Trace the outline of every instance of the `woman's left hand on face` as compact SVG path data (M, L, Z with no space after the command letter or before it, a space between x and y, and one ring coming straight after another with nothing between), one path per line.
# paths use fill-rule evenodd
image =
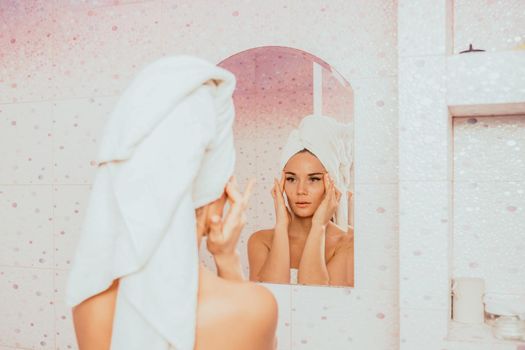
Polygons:
M207 239L207 248L213 256L220 255L224 255L236 253L236 246L241 232L246 222L246 211L248 207L249 198L253 189L255 183L254 179L250 180L243 194L239 191L235 178L232 178L226 186L225 191L227 200L230 205L226 215L223 219L218 215L212 216L210 224L210 230Z
M333 179L325 172L323 179L325 190L324 198L319 206L315 212L312 219L312 224L316 224L321 225L325 227L336 212L341 197L341 193L335 186Z

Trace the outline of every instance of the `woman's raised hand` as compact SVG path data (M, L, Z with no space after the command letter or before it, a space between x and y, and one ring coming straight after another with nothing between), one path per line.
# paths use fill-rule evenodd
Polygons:
M289 210L286 205L284 198L284 189L285 177L283 173L280 181L274 178L274 185L271 191L272 196L274 201L274 205L276 216L276 227L282 227L287 229L289 224L291 220L291 214Z
M228 212L223 220L219 215L212 216L210 224L210 229L207 240L207 248L209 252L215 256L222 255L227 255L235 253L238 240L241 232L246 222L246 211L248 207L248 203L255 183L254 179L250 180L243 194L239 191L237 183L233 176L226 186L225 191L229 207Z
M321 203L315 212L312 219L312 225L320 225L326 228L326 226L335 213L339 204L339 201L341 197L341 192L336 189L333 179L329 175L328 173L324 173L323 180L325 188L325 192L324 197Z

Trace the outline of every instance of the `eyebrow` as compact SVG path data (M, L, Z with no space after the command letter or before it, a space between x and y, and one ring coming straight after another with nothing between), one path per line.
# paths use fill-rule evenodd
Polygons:
M323 175L326 173L322 172L315 172L317 173L312 173L306 174L309 176L319 175ZM287 175L291 175L296 176L296 174L292 172L286 171L285 174Z

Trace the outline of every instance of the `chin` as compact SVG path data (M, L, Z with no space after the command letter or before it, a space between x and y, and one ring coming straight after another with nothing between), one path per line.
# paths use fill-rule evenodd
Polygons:
M314 213L313 211L309 209L295 208L294 209L294 215L301 218L305 218L312 217Z

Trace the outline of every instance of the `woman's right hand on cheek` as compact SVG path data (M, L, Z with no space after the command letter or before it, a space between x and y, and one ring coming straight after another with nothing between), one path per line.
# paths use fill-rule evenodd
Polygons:
M332 217L333 217L337 210L341 196L341 193L337 189L333 180L328 174L324 174L323 180L325 188L325 192L324 197L318 208L316 210L312 218L312 224L321 226L326 227Z
M284 186L285 178L283 173L280 183L277 179L274 179L274 185L271 191L272 196L274 201L274 205L276 216L276 227L283 227L287 229L289 224L291 220L291 214L286 205L284 198Z

